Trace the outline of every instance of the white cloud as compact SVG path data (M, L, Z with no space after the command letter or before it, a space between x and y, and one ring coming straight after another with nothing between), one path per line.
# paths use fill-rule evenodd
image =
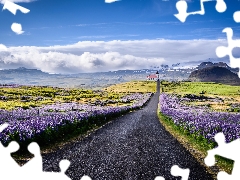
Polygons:
M116 2L121 0L105 0L105 3L111 3Z
M1 44L0 45L0 52L3 51L7 51L7 47L5 45Z
M7 0L14 3L29 3L37 0ZM4 4L6 0L0 0L0 3Z
M6 51L1 51L1 44L0 47L0 66L3 68L14 68L22 66L29 68L35 68L40 69L46 72L57 73L68 73L91 72L106 71L122 69L137 69L148 68L151 66L159 65L168 63L169 64L180 62L205 60L209 58L216 58L215 49L219 46L226 46L227 44L226 40L168 40L162 39L160 40L135 40L123 41L117 40L105 42L106 41L83 41L73 44L61 46L59 45L47 47L26 46L18 47L8 47Z

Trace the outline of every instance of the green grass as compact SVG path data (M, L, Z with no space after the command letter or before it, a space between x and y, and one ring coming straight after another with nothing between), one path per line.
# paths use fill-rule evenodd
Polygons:
M6 100L0 100L0 108L9 110L14 108L21 107L25 109L33 107L41 106L47 104L52 104L56 102L71 102L88 103L93 102L98 99L99 100L117 100L123 96L129 94L139 92L153 92L156 88L156 82L135 81L133 82L129 82L114 86L101 91L97 91L81 89L57 88L56 87L24 86L16 88L0 88L0 95L9 98ZM112 120L116 116L110 115L112 116L101 117L97 117L97 121L91 118L78 124L74 124L62 128L57 132L53 131L50 129L40 136L35 138L34 141L39 143L43 152L52 152L71 142L83 137L92 131L99 128L103 125ZM28 152L26 145L20 144L21 150L16 153L12 154L15 160L20 164L27 159L32 157ZM125 103L120 103L117 101L113 101L106 105L119 106L126 106L131 104L133 102ZM118 90L122 90L122 92L115 92L114 89ZM48 144L44 139L49 139L51 137ZM130 87L128 92L125 87ZM35 100L39 97L42 98L39 100Z
M240 94L240 86L234 86L216 83L208 82L210 83L204 82L184 82L174 83L166 82L162 82L161 84L164 90L164 92L174 93L181 94L196 94L203 93L207 95L232 96L239 96Z
M156 82L142 81L131 81L133 82L128 82L111 86L100 91L96 91L87 89L67 88L63 88L43 86L23 86L16 88L3 88L5 87L0 88L0 96L5 96L8 100L0 100L0 109L12 110L16 108L21 107L25 109L32 107L34 107L51 104L58 102L68 102L91 103L97 100L106 100L110 99L113 100L117 100L123 96L129 94L139 92L139 93L154 92L156 91Z
M192 134L180 127L174 124L174 123L171 119L160 112L158 112L158 116L161 123L165 128L168 131L187 149L202 165L206 167L209 172L215 177L216 177L218 172L220 171L224 171L230 174L231 174L233 166L234 161L218 156L214 157L216 158L216 163L214 167L212 168L205 165L203 160L207 155L207 151L214 148L216 144L212 143L208 143L208 141L204 138L194 134ZM217 167L217 172L216 170Z
M14 88L0 88L0 96L4 96L8 99L6 100L0 100L0 109L5 109L10 110L19 107L27 108L45 105L50 104L52 104L56 102L62 102L77 101L78 97L82 98L83 97L93 97L98 95L91 90L75 89L69 89L53 87L39 86L20 86L22 87Z
M129 82L113 85L109 87L104 89L104 90L108 92L117 94L128 93L133 93L133 92L137 93L156 92L156 82L152 81L132 81L130 82Z
M221 97L223 100L223 102L212 102L208 101L200 102L194 101L189 104L196 105L208 104L210 108L215 111L226 111L226 107L227 109L231 103L240 103L240 86L233 86L215 83L197 82L176 82L170 83L172 82L162 81L161 84L161 92L172 94L176 94L182 96L188 94L203 95L209 97ZM207 156L207 151L214 148L216 144L212 143L208 143L206 139L196 134L192 134L188 131L174 124L170 117L166 116L160 112L158 113L160 121L171 134L182 143L185 148L187 149L204 165L203 159ZM219 169L228 173L231 173L233 165L233 161L216 155L216 161L217 161L216 165ZM207 169L213 174L216 175L219 171L215 172L210 168Z
M187 104L189 104L198 106L205 105L209 106L212 110L220 111L233 112L239 112L240 108L232 108L231 105L234 104L240 104L240 86L234 86L216 83L208 82L210 83L204 82L180 82L174 83L163 81L165 82L161 82L161 92L170 93L174 93L183 96L187 94L194 94L199 96L201 95L213 98L221 98L223 102L205 101L192 101Z

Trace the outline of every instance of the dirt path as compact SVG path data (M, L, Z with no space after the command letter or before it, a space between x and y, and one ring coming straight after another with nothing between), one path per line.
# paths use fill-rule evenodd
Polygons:
M81 141L73 143L54 153L43 155L44 165L44 170L49 171L58 171L58 164L61 159L70 159L71 165L66 174L73 180L78 179L80 180L83 175L89 175L93 180L97 179L102 180L119 180L123 179L136 180L153 180L157 176L163 176L166 180L177 179L182 179L179 177L173 177L170 173L171 167L176 164L183 168L190 168L190 179L207 180L213 179L200 164L193 158L191 154L184 149L164 128L159 122L156 111L158 102L159 92L152 97L152 98L146 107L142 109L117 118L100 129L96 131Z

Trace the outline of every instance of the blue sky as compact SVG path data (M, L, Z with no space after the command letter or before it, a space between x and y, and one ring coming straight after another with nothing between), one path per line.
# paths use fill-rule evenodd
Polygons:
M15 45L46 46L60 44L62 45L85 40L124 40L155 39L159 38L170 39L214 39L225 36L221 31L224 27L234 27L238 30L239 25L234 22L232 17L234 12L240 9L240 2L236 0L230 0L226 1L227 5L227 11L223 13L218 13L215 9L216 1L208 2L205 3L205 16L197 15L189 16L186 22L182 23L173 15L177 13L175 6L176 0L163 1L161 0L124 0L108 4L101 0L39 0L28 3L16 3L31 10L29 14L23 14L19 10L15 16L6 10L2 11L0 15L0 35L1 43L8 45ZM16 36L14 32L11 31L10 27L13 22L17 22L21 23L25 32L23 35ZM196 11L200 9L200 4L199 0L188 2L188 12Z
M16 55L15 60L10 60L5 53L4 59L0 63L4 68L16 67L22 65L29 67L37 68L49 72L56 72L67 73L72 70L65 60L60 61L62 65L56 64L51 68L43 68L40 64L47 61L51 61L50 56L54 57L53 50L56 57L63 55L71 55L78 56L84 62L83 55L87 53L91 54L90 59L100 59L101 63L97 63L96 71L100 66L104 70L108 69L129 68L143 68L151 61L156 64L166 63L180 61L202 60L208 58L216 58L214 51L218 44L223 42L227 35L221 31L226 27L232 27L234 34L234 38L240 37L240 26L233 19L233 13L240 9L240 1L236 0L225 0L227 7L226 13L218 13L215 9L216 1L204 2L205 11L205 15L193 15L188 17L185 23L181 22L173 15L177 13L176 6L176 0L162 1L164 0L123 0L112 3L105 3L104 0L38 0L34 1L28 0L14 0L17 4L29 9L30 13L24 14L18 11L16 15L11 14L7 9L0 12L0 43L8 48L8 55ZM118 57L114 56L109 59L114 58L119 61L125 59L122 64L120 62L113 66L108 66L109 61L101 60L102 56L113 52L121 54ZM152 47L159 44L159 52L166 46L176 47L170 58L165 55L158 54L158 49ZM200 4L199 0L188 0L188 12L196 11L200 10ZM13 22L21 23L24 33L20 35L15 34L10 27ZM137 58L145 58L146 63L135 66L124 66L128 61L127 55L133 56L134 61L130 58L131 63L141 61ZM35 62L27 62L29 54L34 54L34 49L39 57ZM212 45L206 52L199 49L205 45L209 46L210 41ZM183 49L180 53L175 50L181 46L186 47L190 50ZM83 71L83 69L76 67L76 72ZM89 65L88 71L95 70ZM208 55L203 57L199 53ZM145 54L141 51L147 50ZM195 51L190 49L195 47Z

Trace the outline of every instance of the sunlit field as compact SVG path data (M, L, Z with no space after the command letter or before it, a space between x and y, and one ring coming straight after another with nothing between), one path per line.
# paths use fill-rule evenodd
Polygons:
M156 88L156 82L140 82L134 81L117 85L101 90L70 89L53 87L28 86L14 85L0 85L0 124L7 122L10 126L1 133L0 138L3 144L7 144L11 141L16 140L21 145L26 145L33 140L43 146L75 136L82 134L89 130L100 126L111 120L115 117L142 107L148 102ZM113 88L117 88L118 92L114 92Z
M139 93L156 92L156 82L152 81L133 81L129 82L113 85L107 88L105 88L106 91L110 93L115 93L119 94L124 93L122 94L129 93L134 93L138 92Z
M226 138L226 142L230 142L239 138L240 138L240 86L234 86L212 83L188 82L161 82L161 90L159 106L160 120L175 136L183 137L187 143L182 144L189 144L193 145L185 148L198 149L202 155L202 159L207 154L207 150L211 149L217 146L214 137L218 132L223 132ZM221 158L218 158L218 162L219 166L228 172L231 172L232 165L232 161Z
M185 103L192 105L203 106L207 106L213 110L231 112L240 112L240 86L233 86L215 83L193 82L182 82L176 83L162 82L161 90L162 92L171 93L175 93L182 96L183 97L188 97L191 98L191 101ZM195 97L191 97L194 93Z
M33 107L39 107L43 105L48 105L56 103L64 103L73 102L87 104L97 104L100 100L106 105L112 105L116 104L108 100L117 100L126 94L139 93L156 92L156 82L139 81L126 82L128 83L117 84L109 87L102 90L80 89L72 88L63 88L43 86L32 86L10 85L0 85L0 109L10 110L14 109L19 108L27 109ZM120 101L118 105L124 105Z

